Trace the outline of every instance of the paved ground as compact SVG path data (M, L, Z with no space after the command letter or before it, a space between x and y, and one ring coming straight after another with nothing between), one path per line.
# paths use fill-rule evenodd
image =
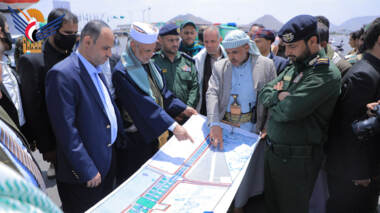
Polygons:
M48 195L59 208L61 206L61 202L59 197L58 195L56 183L55 179L47 179L47 172L49 165L50 164L46 162L42 159L42 155L37 151L36 151L32 153L37 162L40 167L42 171L42 174L44 178L46 185L47 189L46 191Z

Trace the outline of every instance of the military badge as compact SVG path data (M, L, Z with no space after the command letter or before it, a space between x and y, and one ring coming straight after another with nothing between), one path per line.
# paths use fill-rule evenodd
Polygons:
M285 75L283 79L285 81L290 81L291 80L291 76L287 75Z
M167 72L167 69L162 69L162 72L165 73Z
M187 72L191 72L191 68L189 66L185 65L182 67L182 68L183 71Z
M284 34L282 37L282 40L287 43L289 43L293 41L294 37L293 33L289 32L291 33Z

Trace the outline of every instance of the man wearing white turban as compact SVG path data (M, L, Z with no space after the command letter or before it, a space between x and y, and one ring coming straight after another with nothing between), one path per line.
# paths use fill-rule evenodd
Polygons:
M272 60L260 55L259 51L254 42L241 30L233 30L227 34L222 43L227 52L228 58L217 61L212 68L212 75L209 81L209 87L206 93L207 116L210 128L210 137L213 145L223 149L223 137L222 130L218 123L223 122L242 129L264 135L267 116L267 111L257 99L257 94L266 83L272 80L276 77L276 71ZM255 174L263 174L263 161L264 143L260 141L252 158L246 174L238 191L235 197L235 212L241 212L249 197L263 193L263 175L253 178L251 177Z
M171 131L178 140L193 140L186 130L173 119L179 115L189 117L193 114L198 113L192 108L187 106L180 100L173 95L166 87L165 80L159 67L151 61L155 48L158 35L158 29L150 24L136 22L131 25L130 36L126 49L115 68L113 75L113 82L115 87L116 99L122 114L127 133L132 142L128 144L127 149L119 149L117 154L118 168L117 181L119 185L136 171L157 151L159 146L166 142L168 135L168 130Z

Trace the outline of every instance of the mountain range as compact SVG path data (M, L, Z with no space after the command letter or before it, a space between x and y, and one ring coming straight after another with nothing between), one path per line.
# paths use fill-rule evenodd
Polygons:
M340 25L339 26L333 25L330 28L332 29L329 31L334 31L338 32L342 31L346 31L350 32L358 30L365 25L369 24L370 23L375 19L378 17L376 16L365 16L361 17L358 17L352 18L344 22Z
M189 20L194 22L195 24L200 25L209 25L213 24L213 23L202 18L195 16L191 14L186 14L184 15L178 15L168 21L169 22L180 22Z

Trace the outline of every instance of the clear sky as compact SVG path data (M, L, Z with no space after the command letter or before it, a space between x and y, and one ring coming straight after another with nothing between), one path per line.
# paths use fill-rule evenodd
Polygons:
M323 15L327 17L333 24L338 25L351 18L361 16L380 16L380 0L228 0L132 0L68 0L71 4L71 10L78 15L79 13L102 14L106 16L125 16L125 19L119 22L130 23L134 21L143 21L143 15L145 21L156 22L165 22L177 15L189 13L213 22L219 22L223 23L230 22L236 22L239 24L247 24L266 14L272 15L283 23L295 16L300 14ZM40 2L32 6L42 11L46 18L53 5L52 0L40 0Z

